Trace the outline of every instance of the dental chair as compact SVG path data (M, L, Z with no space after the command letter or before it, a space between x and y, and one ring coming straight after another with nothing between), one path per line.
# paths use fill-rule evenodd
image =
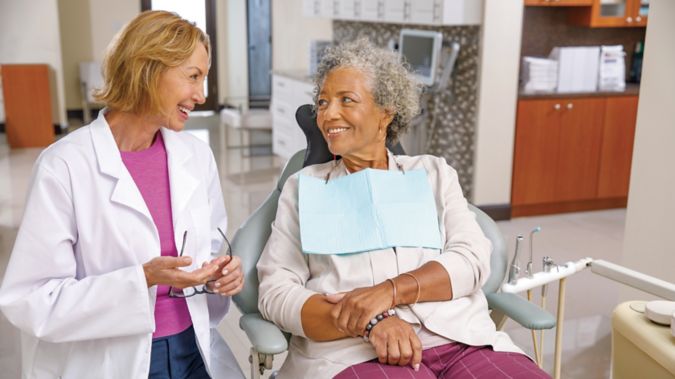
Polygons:
M308 165L327 162L333 158L316 124L316 118L311 105L303 105L296 111L296 119L306 136L307 148L298 152L291 157L282 171L276 186L264 202L238 229L232 241L232 252L240 257L245 280L244 289L232 299L243 314L239 322L240 327L246 334L252 345L249 358L251 379L259 378L265 369L271 369L274 355L287 351L290 336L282 331L274 324L262 318L257 307L258 297L258 279L256 265L271 232L271 224L275 219L278 200L285 181L293 174ZM491 240L493 247L491 258L491 275L483 287L494 321L500 330L506 321L509 317L526 328L534 330L549 329L555 326L555 318L534 304L514 294L497 292L506 277L507 259L506 244L495 222L481 210L470 204L469 208L476 214L476 219L486 236ZM387 147L396 155L404 154L402 147L398 144Z

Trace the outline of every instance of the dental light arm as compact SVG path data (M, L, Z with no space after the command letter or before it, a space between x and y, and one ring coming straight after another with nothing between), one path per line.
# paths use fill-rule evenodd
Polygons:
M640 290L660 297L671 301L675 301L675 284L664 281L610 262L602 260L594 260L590 262L591 272L605 277L614 281L619 282Z

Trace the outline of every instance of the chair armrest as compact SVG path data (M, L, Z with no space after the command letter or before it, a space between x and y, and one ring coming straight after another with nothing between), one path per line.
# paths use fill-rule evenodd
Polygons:
M275 324L263 319L259 313L250 313L242 316L239 321L239 326L246 334L252 345L257 352L265 354L278 354L288 350L288 342L285 335Z
M535 304L523 298L511 293L491 293L486 295L489 308L500 311L518 323L525 328L537 330L546 329L551 329L556 325L556 321L555 317Z

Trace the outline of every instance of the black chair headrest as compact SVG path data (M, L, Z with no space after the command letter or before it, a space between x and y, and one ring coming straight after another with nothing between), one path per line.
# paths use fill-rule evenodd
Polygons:
M307 144L303 165L303 167L310 165L328 162L333 159L333 154L328 150L327 144L316 123L316 115L311 104L306 104L299 107L296 112L295 116L298 124L306 136ZM394 155L404 155L405 153L399 142L394 144L387 143L387 147Z

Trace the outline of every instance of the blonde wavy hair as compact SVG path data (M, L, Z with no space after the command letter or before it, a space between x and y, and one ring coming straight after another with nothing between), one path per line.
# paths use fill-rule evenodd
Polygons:
M161 11L147 11L140 14L132 20L117 34L108 47L102 65L104 83L103 87L94 93L95 99L113 110L138 114L161 114L161 95L158 90L161 75L169 68L178 66L188 59L200 43L206 48L209 59L209 67L211 60L211 48L208 36L192 23L171 12Z

